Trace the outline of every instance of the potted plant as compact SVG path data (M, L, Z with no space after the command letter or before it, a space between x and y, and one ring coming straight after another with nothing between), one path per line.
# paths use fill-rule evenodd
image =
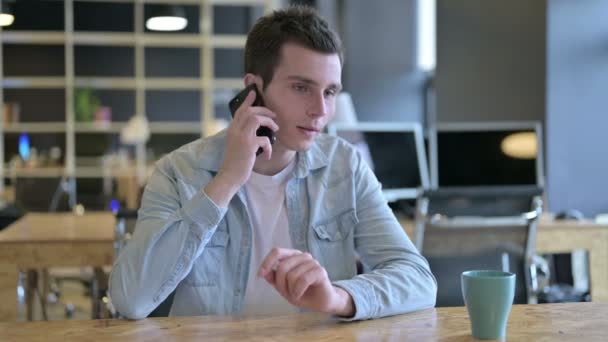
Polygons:
M93 122L94 115L100 105L100 101L98 97L94 94L93 90L89 88L82 89L75 89L74 94L75 121L80 122Z

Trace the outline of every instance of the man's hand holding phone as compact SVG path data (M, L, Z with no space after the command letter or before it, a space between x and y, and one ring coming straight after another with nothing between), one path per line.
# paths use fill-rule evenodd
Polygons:
M256 99L256 92L252 90L247 95L234 114L233 120L228 128L223 164L217 175L205 188L205 192L218 206L225 207L241 186L245 184L250 177L257 155L258 148L264 149L259 158L270 159L272 154L272 145L268 136L258 136L256 133L260 127L266 127L275 132L280 128L274 121L277 115L264 106L253 106Z

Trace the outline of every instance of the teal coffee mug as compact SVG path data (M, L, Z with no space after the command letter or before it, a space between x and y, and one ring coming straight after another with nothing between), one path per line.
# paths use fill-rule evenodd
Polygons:
M473 337L480 339L504 339L506 334L506 329L507 323L514 297L516 277L514 273L498 271L476 270L462 272L461 281L463 298L469 315Z

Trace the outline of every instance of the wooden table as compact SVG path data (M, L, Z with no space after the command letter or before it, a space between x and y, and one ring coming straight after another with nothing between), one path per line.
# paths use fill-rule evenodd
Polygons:
M18 323L0 323L0 341L174 341L336 341L475 341L470 335L470 324L465 307L452 307L426 310L419 312L373 320L345 323L339 322L324 314L310 313L273 317L245 318L208 316L194 317L155 318L138 321L108 320L61 321ZM605 341L608 334L606 319L608 315L608 304L590 303L571 303L567 304L514 305L509 319L507 331L507 340L518 341Z
M608 302L608 225L602 225L594 223L590 221L578 221L568 220L560 221L545 217L540 219L537 231L537 236L536 249L539 254L568 253L578 250L586 250L589 254L589 259L590 287L592 301ZM410 220L400 219L401 224L410 238L414 240L414 223Z
M0 321L15 321L17 310L16 290L18 281L18 271L22 270L55 267L68 267L101 266L112 265L114 254L113 246L115 217L109 212L91 212L78 217L71 213L34 213L28 214L5 229L0 234Z

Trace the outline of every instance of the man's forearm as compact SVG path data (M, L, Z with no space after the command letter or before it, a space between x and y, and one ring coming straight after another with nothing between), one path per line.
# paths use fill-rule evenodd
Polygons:
M219 207L226 208L231 200L238 191L239 187L235 186L229 182L224 180L220 174L219 174L211 180L205 187L203 190L206 195Z

